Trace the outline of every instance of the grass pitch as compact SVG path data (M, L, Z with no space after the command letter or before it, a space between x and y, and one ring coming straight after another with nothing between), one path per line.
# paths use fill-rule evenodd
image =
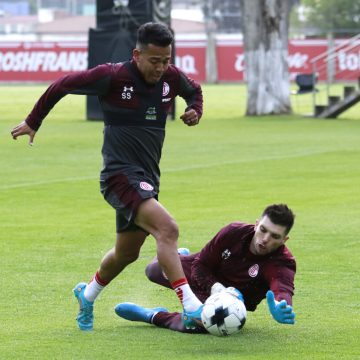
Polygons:
M1 266L0 327L0 359L245 359L360 359L359 332L360 295L359 246L360 192L360 132L359 105L335 120L323 120L292 116L245 117L245 89L239 85L204 86L205 114L199 126L190 129L178 121L169 121L161 166L162 174L160 200L175 217L180 227L179 246L198 251L223 225L236 220L254 222L265 206L271 203L286 202L295 211L297 218L288 245L297 259L298 268L294 301L297 323L293 326L280 325L271 319L264 301L255 313L248 313L247 323L240 334L226 338L178 333L145 324L128 322L117 317L112 309L118 302L131 301L147 306L165 306L172 310L180 309L174 293L146 281L144 267L155 254L155 241L150 237L143 247L140 259L128 268L100 295L95 308L95 330L89 333L79 332L75 320L78 307L71 290L78 281L88 281L96 270L103 255L114 243L114 212L99 194L98 178L101 162L102 122L84 121L85 99L79 96L67 96L53 109L35 138L35 146L29 147L24 137L15 142L10 138L10 130L28 114L44 87L0 87L1 134L0 211L0 262ZM306 97L298 97L293 105L296 112L303 113L309 109ZM178 101L178 116L184 106Z

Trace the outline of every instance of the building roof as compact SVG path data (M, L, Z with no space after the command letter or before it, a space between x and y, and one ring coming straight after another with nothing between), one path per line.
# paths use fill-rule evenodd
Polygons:
M94 28L96 25L96 20L95 16L75 16L71 17L68 17L57 19L53 21L41 23L37 23L35 27L35 32L39 34L56 34L60 35L73 34L87 34L89 28Z

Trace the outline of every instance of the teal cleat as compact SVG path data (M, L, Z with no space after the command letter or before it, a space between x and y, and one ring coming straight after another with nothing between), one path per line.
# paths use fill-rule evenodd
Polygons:
M79 303L80 307L80 309L77 318L78 325L80 329L81 330L88 331L93 329L93 302L88 301L84 296L84 292L87 285L86 283L80 283L76 285L76 286L73 290L73 292Z
M190 250L187 248L178 248L177 251L179 255L188 255L190 254Z
M182 321L186 329L195 329L200 326L202 326L201 318L201 314L203 309L203 305L201 305L196 311L192 312L187 312L184 310L182 314Z
M120 303L115 306L115 311L118 316L127 320L132 321L136 321L148 323L152 323L153 316L159 312L169 312L166 308L159 307L153 308L146 308L136 304L128 302Z

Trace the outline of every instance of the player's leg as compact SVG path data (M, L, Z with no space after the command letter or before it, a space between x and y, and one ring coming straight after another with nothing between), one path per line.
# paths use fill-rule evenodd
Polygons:
M165 308L161 307L150 308L146 308L134 303L126 302L124 303L120 303L116 305L114 309L116 314L120 317L127 320L132 321L136 321L148 323L152 324L152 317L160 311L167 312L169 311Z
M148 234L141 230L135 231L128 231L122 232L117 234L116 243L114 247L103 257L98 273L100 277L104 282L108 283L112 280L128 265L137 260L142 246Z
M202 326L198 326L192 329L187 329L184 325L181 316L181 314L177 312L169 313L167 309L158 307L154 308L146 308L136 304L132 303L120 303L115 306L115 312L118 316L122 318L130 321L134 321L143 322L156 325L156 326L169 329L175 331L189 333L206 333L206 330Z
M155 257L147 266L145 269L145 273L148 279L153 282L168 288L172 288L170 283L168 279L166 277L157 259L157 257Z
M77 318L78 325L81 330L91 330L93 327L93 305L95 300L106 286L112 280L128 265L133 262L138 258L141 247L147 235L148 234L141 230L131 231L117 233L116 242L114 247L103 258L99 269L89 283L80 283L76 285L73 291L80 305L80 309Z
M108 283L115 277L130 263L137 259L140 249L147 235L144 231L133 224L133 222L137 208L143 199L149 196L156 196L157 192L140 192L134 182L131 182L132 177L127 174L117 174L100 182L101 191L105 199L116 211L116 228L117 234L115 246L105 256L102 261L99 269L93 277L89 284L84 283L80 283L76 285L73 291L80 305L80 310L77 317L78 324L81 330L91 330L93 327L93 303L96 298Z
M156 326L169 329L175 331L186 333L203 334L207 333L204 327L200 326L196 326L191 328L186 328L182 320L182 314L177 312L169 313L170 312L159 311L151 318L151 323Z
M148 279L153 282L166 287L171 288L171 285L168 280L158 261L157 255L155 256L149 264L145 267L145 273ZM178 248L177 251L180 256L180 259L185 259L182 257L190 255L190 250L187 248ZM187 279L191 274L191 267L189 270L186 261L185 263L181 260L183 270Z
M177 250L178 227L175 221L165 208L158 202L154 198L143 201L139 206L135 220L135 224L153 235L156 240L157 246L157 256L159 263L170 283L172 287L176 292L183 306L185 312L191 313L199 311L202 304L190 288L184 273Z

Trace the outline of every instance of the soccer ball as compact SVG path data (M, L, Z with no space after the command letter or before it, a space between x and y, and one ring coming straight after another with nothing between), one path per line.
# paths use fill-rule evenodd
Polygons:
M228 336L238 332L244 325L246 321L246 309L243 302L232 295L223 291L223 292L213 294L205 301L201 317L202 322L206 330L211 334L217 336Z

